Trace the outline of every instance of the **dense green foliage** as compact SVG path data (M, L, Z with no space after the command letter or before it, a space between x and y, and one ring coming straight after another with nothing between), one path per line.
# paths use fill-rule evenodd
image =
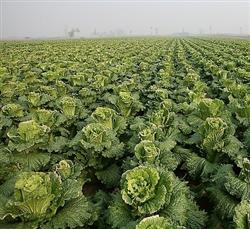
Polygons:
M233 229L250 229L250 44L249 40L217 39L134 39L118 39L57 41L1 42L0 81L0 228L13 229L62 229L66 228L103 229L200 229L204 228Z

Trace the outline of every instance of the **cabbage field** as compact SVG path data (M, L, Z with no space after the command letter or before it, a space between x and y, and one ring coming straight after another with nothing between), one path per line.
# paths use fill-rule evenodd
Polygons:
M250 229L250 40L245 39L213 38L119 38L113 39L30 41L0 41L0 80L0 229L64 229L68 228L105 229Z

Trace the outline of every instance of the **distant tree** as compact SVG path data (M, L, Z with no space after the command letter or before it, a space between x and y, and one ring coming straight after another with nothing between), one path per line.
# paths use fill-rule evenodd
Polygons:
M158 29L156 26L155 31L155 35L158 35L159 30Z
M75 33L79 33L80 32L79 28L72 28L68 33L69 38L73 38L75 34Z
M212 32L212 26L210 24L209 29L209 33L211 36Z
M151 25L150 30L150 35L153 35L153 27Z

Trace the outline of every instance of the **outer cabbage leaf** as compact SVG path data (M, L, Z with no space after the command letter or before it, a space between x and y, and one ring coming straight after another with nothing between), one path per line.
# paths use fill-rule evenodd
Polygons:
M65 204L65 206L60 210L57 213L52 219L49 223L44 226L40 227L46 229L47 227L51 228L56 229L70 228L83 227L89 224L92 224L94 219L92 219L93 212L95 211L94 207L89 202L86 197L82 196L80 196Z
M237 229L246 229L250 228L250 201L244 200L246 201L242 201L241 203L237 205L235 209L235 213L233 219Z
M21 153L13 153L13 157L12 162L18 164L19 169L25 171L37 171L41 169L43 167L47 165L50 160L50 154L49 154L45 152L27 152L29 153L23 152L19 152Z
M120 194L116 194L108 209L107 220L107 221L111 226L112 224L112 228L116 228L119 229L124 227L124 229L127 227L125 226L131 223L131 222L136 221L134 218L130 208L123 200ZM131 229L134 228L133 226Z
M250 198L250 161L246 158L244 158L243 163L243 167L238 178L234 173L229 173L225 180L225 187L228 192L232 195L233 195L242 200L249 200Z
M108 188L115 187L119 184L121 176L121 172L119 166L115 165L117 164L112 164L112 165L103 170L100 170L95 173L95 174L100 181L108 187Z
M207 190L212 201L213 202L215 203L215 209L214 207L215 212L219 213L220 217L223 219L228 218L232 218L234 213L235 208L238 202L235 198L224 191L219 189L215 186L216 187L211 187L207 188Z

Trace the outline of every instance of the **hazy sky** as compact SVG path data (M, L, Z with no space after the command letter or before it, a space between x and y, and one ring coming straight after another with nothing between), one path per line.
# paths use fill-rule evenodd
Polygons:
M77 0L60 0L0 0L1 26L1 34L2 38L31 36L32 37L47 37L64 36L66 29L70 29L78 26L80 30L79 36L90 36L94 29L98 32L103 32L116 31L120 29L127 33L132 30L133 34L150 34L150 27L157 27L160 35L170 34L176 32L181 32L184 28L184 32L199 33L199 31L209 33L209 26L211 26L212 33L240 33L240 26L242 33L250 33L250 0L194 0L190 1L186 0L154 0L134 0L136 1L128 0L95 0L91 1Z

